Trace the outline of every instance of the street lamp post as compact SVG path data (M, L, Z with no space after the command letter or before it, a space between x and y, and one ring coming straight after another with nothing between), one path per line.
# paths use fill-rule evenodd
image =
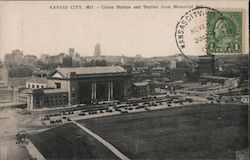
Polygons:
M218 108L218 114L217 119L220 120L222 119L221 114L221 105L220 101L221 99L221 95L219 95L218 99L219 103Z
M219 103L218 108L218 114L217 119L220 120L222 119L221 114L221 97L220 93L221 95L220 91L220 87L219 90L219 95L218 99ZM219 70L219 76L221 71L222 72L223 71L222 67L219 67L218 72ZM218 79L218 84L219 82L219 77Z

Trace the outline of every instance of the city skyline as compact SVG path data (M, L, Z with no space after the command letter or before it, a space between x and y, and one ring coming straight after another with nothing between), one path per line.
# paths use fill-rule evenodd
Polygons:
M81 53L77 52L78 51L74 48L68 48L68 50L63 50L63 51L56 53L44 53L36 55L37 54L26 54L21 51L23 50L17 49L10 50L10 52L3 54L1 58L0 56L0 60L4 60L5 55L9 54L13 54L13 52L17 51L17 50L21 52L24 57L27 56L34 56L38 58L39 59L46 55L50 57L53 56L57 56L61 54L64 54L65 56L70 55L70 51L69 51L70 49L74 49L75 50L74 54L79 54L81 58L82 57L97 57L94 55L94 51L92 55L81 55ZM154 55L147 57L144 56L139 54L135 55L129 56L125 54L119 55L114 55L110 54L104 55L102 54L98 57L122 57L122 56L130 58L129 57L133 58L131 57L151 58L158 57L167 57L178 56L182 54L180 53L173 54L175 53L164 56L154 56ZM194 55L197 56L201 56L199 55Z
M84 56L92 56L94 52L94 47L96 43L100 43L102 47L102 55L120 55L135 56L139 54L144 57L165 56L172 54L180 53L176 45L174 33L176 24L182 12L174 10L170 12L176 15L176 17L168 16L170 10L153 10L149 12L148 10L116 10L115 12L108 10L91 11L91 10L77 11L58 9L59 10L48 9L54 5L62 5L62 3L54 2L40 2L35 5L31 2L25 4L21 2L17 3L10 2L1 4L1 15L0 20L1 24L0 45L0 58L4 58L4 54L9 53L15 49L20 49L25 55L32 54L39 57L42 54L56 54L69 49L67 48L75 48L77 52ZM72 5L72 3L64 2L63 5ZM104 5L113 5L109 2L105 2ZM92 3L93 7L97 7L96 3ZM124 2L116 2L120 4L127 4ZM187 9L182 9L184 14ZM74 2L75 5L80 2Z

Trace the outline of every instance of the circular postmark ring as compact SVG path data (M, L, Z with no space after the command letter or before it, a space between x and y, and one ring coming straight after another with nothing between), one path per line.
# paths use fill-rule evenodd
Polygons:
M212 48L214 44L212 43L218 43L216 42L210 43L210 41L209 40L209 44L211 48L207 49L207 39L210 35L215 33L210 29L213 28L218 27L218 26L226 28L226 29L233 25L233 21L232 24L229 18L224 15L224 14L217 10L213 8L207 7L195 7L194 9L190 10L183 15L176 25L175 36L176 43L178 48L183 56L190 61L198 64L198 60L194 58L191 58L191 57L187 55L191 53L193 54L204 55L214 55L211 51ZM207 20L207 16L208 12L214 14L216 18L216 20L212 19L208 21ZM207 24L211 22L210 21L214 21L212 27L208 28L207 29ZM229 25L226 27L222 26L224 25ZM233 34L236 35L238 34Z

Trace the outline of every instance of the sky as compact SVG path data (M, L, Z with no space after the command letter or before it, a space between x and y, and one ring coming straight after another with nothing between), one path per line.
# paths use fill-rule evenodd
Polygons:
M49 54L53 55L64 52L68 54L68 48L73 48L82 56L92 56L94 53L94 48L97 43L101 43L101 55L117 55L134 56L139 54L145 57L162 56L166 56L180 53L175 42L175 28L178 21L190 8L178 9L152 9L134 10L118 9L112 10L96 9L102 5L141 5L171 5L176 4L189 6L193 3L175 2L171 1L165 2L160 1L150 2L120 2L108 1L104 2L80 1L71 2L67 1L61 2L50 2L46 1L32 2L28 1L22 2L2 2L0 4L0 58L4 57L4 53L11 53L12 49L21 49L25 55L32 54L39 57L42 54ZM95 9L89 10L59 9L50 9L50 6L62 6L62 5L70 7L77 5L93 5Z

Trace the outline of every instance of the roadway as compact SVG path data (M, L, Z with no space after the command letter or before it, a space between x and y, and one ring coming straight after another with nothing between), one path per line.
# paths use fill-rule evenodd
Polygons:
M18 114L12 109L2 109L0 112L0 137L0 159L3 160L20 160L29 159L31 158L25 146L17 145L16 142L16 135L19 130L19 122L20 118Z

